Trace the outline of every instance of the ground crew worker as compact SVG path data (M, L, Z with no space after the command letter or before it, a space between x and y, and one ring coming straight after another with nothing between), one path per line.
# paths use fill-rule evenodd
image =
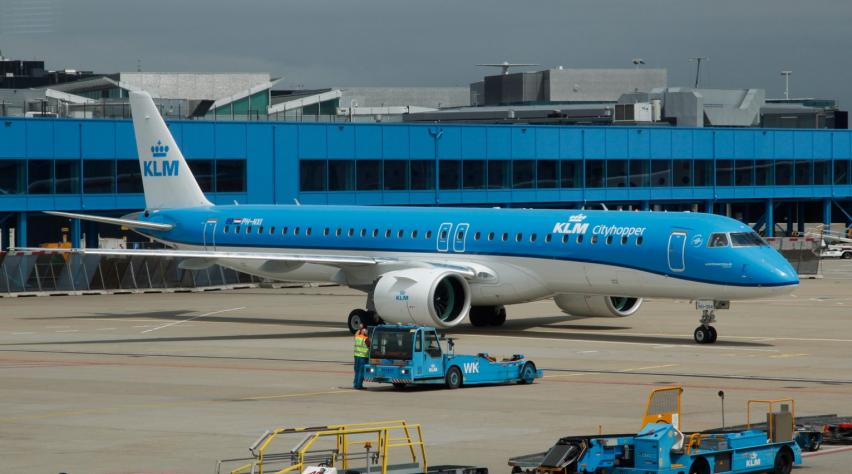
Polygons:
M368 360L369 346L369 342L367 330L364 324L360 324L359 328L354 337L354 374L353 389L363 389L363 369Z

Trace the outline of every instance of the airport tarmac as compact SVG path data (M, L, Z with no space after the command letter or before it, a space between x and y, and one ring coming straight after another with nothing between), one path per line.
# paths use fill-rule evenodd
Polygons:
M395 391L388 386L370 385L367 391L351 391L352 341L343 321L351 308L364 306L363 296L346 288L252 289L207 293L45 297L0 299L0 472L81 473L212 473L217 459L247 456L249 446L266 428L399 419L422 424L431 464L459 463L487 465L493 472L508 472L508 457L547 449L560 435L637 431L648 391L656 385L684 384L683 424L687 431L721 426L719 391L724 389L727 424L745 423L746 400L794 397L799 415L833 414L852 415L852 261L825 261L824 280L805 280L792 295L762 301L734 302L731 310L718 312L719 341L713 345L696 345L691 339L699 314L688 301L647 301L637 315L622 319L572 319L562 314L550 300L509 307L506 327L483 330L466 326L452 331L458 353L525 354L545 370L545 378L530 386L471 387L458 390L418 389ZM849 472L852 450L824 454L804 460L807 472Z

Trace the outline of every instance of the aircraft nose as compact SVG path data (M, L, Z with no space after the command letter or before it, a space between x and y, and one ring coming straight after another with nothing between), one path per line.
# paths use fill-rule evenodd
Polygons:
M762 286L770 286L779 287L796 285L800 284L797 272L783 256L772 250L772 254L765 255L755 259L749 263L743 266L743 276Z

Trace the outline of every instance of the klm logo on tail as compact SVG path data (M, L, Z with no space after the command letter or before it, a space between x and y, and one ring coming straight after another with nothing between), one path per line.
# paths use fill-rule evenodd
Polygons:
M159 158L162 160L143 160L143 175L147 177L178 176L179 170L179 160L166 160L169 152L169 146L163 144L158 140L156 144L150 147L151 154L153 158Z

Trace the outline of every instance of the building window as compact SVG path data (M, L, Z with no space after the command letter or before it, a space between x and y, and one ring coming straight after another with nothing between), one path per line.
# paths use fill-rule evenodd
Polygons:
M326 170L327 162L324 160L300 160L300 189L302 192L321 191L326 191Z
M200 188L204 192L214 192L214 162L211 160L188 160L187 163Z
M566 160L560 162L561 171L560 176L560 187L565 188L578 188L582 187L582 177L581 172L582 166L582 162L578 160Z
M656 187L665 187L670 186L671 180L671 160L651 160L651 186Z
M818 159L813 161L813 169L814 185L825 185L831 183L830 170L829 165L827 160L822 159Z
M105 194L114 192L115 172L114 168L115 164L113 160L84 160L84 193L89 194Z
M118 193L144 193L142 181L142 177L138 160L117 160L117 189Z
M512 185L514 189L520 189L533 188L535 181L535 161L529 160L514 160L512 166Z
M629 187L646 187L650 186L650 162L647 160L631 160L629 163Z
M355 189L355 164L353 160L328 160L328 187L329 191L351 191Z
M435 183L435 162L431 160L411 160L409 165L410 177L410 186L412 190L433 190Z
M753 161L749 160L735 160L735 185L740 186L750 186L754 184L754 178Z
M462 160L463 182L463 189L485 189L485 179L486 175L485 170L485 161L481 160Z
M381 160L358 160L356 163L356 190L363 190L372 191L381 189Z
M756 160L755 165L755 184L759 186L765 186L773 184L772 175L772 160Z
M713 185L713 179L714 175L713 170L713 160L695 160L693 163L693 178L694 186L708 187Z
M627 186L628 168L628 164L627 160L611 160L606 163L607 171L607 187L615 188Z
M384 160L384 190L404 190L408 189L408 160Z
M216 163L216 192L246 192L246 164L245 160L218 160Z
M511 161L507 160L488 160L488 189L507 189L511 187L511 170Z
M674 179L673 184L680 187L693 185L692 174L692 160L677 159L679 160L673 160L673 169Z
M25 178L26 174L23 160L0 160L0 195L7 194L18 194L23 192L25 188Z
M792 184L792 160L780 160L775 162L775 185L788 185Z
M834 162L834 183L839 185L848 184L849 182L849 160L838 160Z
M795 185L808 185L812 184L811 176L812 168L812 162L809 160L796 160L795 165Z
M440 189L448 189L452 190L460 188L460 160L441 160L439 163L439 181Z
M585 164L585 183L587 188L599 188L604 186L604 161L598 160L587 160Z
M539 160L537 163L537 188L555 188L558 184L558 168L559 162L555 160Z
M51 160L28 160L28 183L27 192L30 194L52 194L53 164Z
M733 160L716 160L716 180L715 182L717 186L731 186L733 183Z
M77 160L55 160L55 192L58 194L75 194L80 193L80 162ZM7 173L0 171L0 181ZM1 167L3 162L0 162ZM3 185L0 185L1 190Z

